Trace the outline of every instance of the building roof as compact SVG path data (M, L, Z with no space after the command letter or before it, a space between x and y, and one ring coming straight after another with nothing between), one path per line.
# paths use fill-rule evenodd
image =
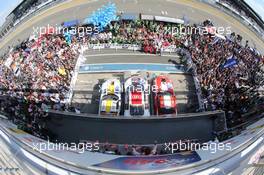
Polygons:
M257 24L263 29L264 29L264 22L263 20L258 13L255 13L257 12L253 9L252 8L252 7L243 0L233 0L233 4L234 3L239 7L246 12L248 12L247 15L254 19L254 22L255 20Z

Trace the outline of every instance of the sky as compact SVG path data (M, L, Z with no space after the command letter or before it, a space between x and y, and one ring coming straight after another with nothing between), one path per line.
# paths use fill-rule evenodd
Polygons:
M6 16L8 16L11 11L23 0L0 0L0 5L1 3L0 8L0 26L4 23Z
M5 20L6 16L23 0L0 0L0 26L2 25ZM264 22L264 0L245 0L245 2L249 4L252 8L254 10L262 17L262 18Z
M260 17L261 15L263 22L264 20L264 0L245 0L246 3L251 6L251 7L255 12L259 14Z

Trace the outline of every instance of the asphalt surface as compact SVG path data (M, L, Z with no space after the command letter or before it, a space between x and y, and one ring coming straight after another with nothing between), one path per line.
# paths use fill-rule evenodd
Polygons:
M107 63L153 63L172 64L180 64L180 59L178 55L174 54L168 54L161 56L153 54L147 54L139 52L127 51L121 51L121 53L118 49L117 53L115 50L103 50L99 51L91 51L85 52L84 57L85 55L86 60L83 64L88 64ZM173 63L171 62L173 59Z
M264 47L263 49L264 42L254 33L243 24L242 24L234 18L209 5L197 1L191 0L113 0L112 2L116 3L118 11L149 14L154 15L164 15L169 17L180 18L186 17L191 23L194 22L196 23L204 21L206 19L210 19L214 22L215 26L227 27L231 27L231 30L237 33L242 35L245 39L249 40L252 47L256 46L256 47L260 52L264 53ZM34 28L50 25L57 26L64 21L78 19L83 19L88 16L92 12L108 2L107 0L70 0L50 8L44 11L33 17L29 20L20 25L17 29L6 37L0 44L0 55L4 53L8 46L12 46L18 44L22 40L28 37L29 35L34 34Z

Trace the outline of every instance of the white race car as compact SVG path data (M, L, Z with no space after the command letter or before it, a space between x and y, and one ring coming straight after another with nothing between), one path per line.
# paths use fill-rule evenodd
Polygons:
M120 80L116 79L110 79L103 83L101 89L100 103L99 106L99 115L110 115L117 116L120 114L121 106L121 85Z
M148 82L144 79L142 77L136 76L132 76L126 80L124 85L125 91L125 105L124 116L150 116L149 105L148 85Z

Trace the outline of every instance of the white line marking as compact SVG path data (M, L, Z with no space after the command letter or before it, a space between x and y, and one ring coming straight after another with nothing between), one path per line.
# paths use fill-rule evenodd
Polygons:
M135 54L131 53L133 54L121 53L114 53L112 54L101 54L87 55L89 54L85 55L87 54L83 55L86 57L93 57L108 56L118 56L116 55L121 56L147 56L162 57L160 58L165 57L174 57L179 58L179 56L177 55L164 55L160 56L160 55L144 54Z
M169 64L155 63L97 63L93 64L84 64L80 66L86 66L101 65L113 65L118 64L116 65L125 64L132 64L130 65L137 64L145 64L156 65L169 66L173 66L173 64ZM185 67L183 66L185 65L180 64L178 65L177 66Z
M140 72L144 71L149 72L157 72L170 73L174 73L178 74L176 73L183 74L187 72L179 71L175 72L171 71L163 71L161 70L157 71L141 69L142 70L100 70L96 71L98 70L88 71L80 71L79 74L95 73L109 73L124 72L129 72L133 71Z

